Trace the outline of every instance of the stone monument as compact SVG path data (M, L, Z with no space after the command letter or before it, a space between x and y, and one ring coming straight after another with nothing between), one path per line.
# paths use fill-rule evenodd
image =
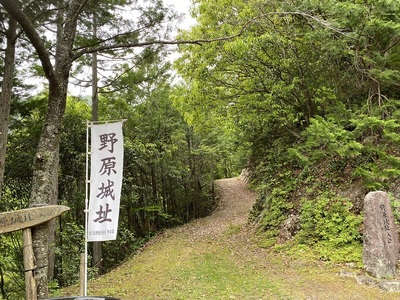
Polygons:
M376 278L385 279L392 279L396 277L396 267L399 256L399 239L388 194L381 191L369 192L364 199L364 219L363 223L364 227L363 242L363 261L366 271Z

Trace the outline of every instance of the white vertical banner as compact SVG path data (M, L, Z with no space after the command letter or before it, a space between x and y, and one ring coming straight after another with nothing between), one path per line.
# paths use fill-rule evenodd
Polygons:
M122 122L115 122L117 123L93 124L91 128L91 147L90 194L88 218L87 223L87 241L103 241L116 239L118 225L122 182L123 164L123 145Z

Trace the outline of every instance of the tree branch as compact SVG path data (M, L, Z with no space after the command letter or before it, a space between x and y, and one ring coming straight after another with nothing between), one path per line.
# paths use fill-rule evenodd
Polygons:
M208 43L222 41L230 40L239 36L244 32L244 26L239 33L230 36L208 39L184 40L157 40L140 42L126 43L120 43L105 45L101 45L94 47L88 48L84 48L77 52L72 56L72 60L76 60L83 55L95 52L99 52L109 50L116 50L130 48L142 47L154 45L171 45L192 44L196 44L201 46L204 43Z
M54 71L53 66L51 62L49 54L46 47L31 21L29 19L22 10L18 1L10 0L0 0L0 4L6 9L9 14L17 20L19 24L23 29L26 35L34 47L37 53L42 64L43 69L48 80L54 80Z
M229 36L206 39L184 40L178 40L174 41L170 40L159 40L139 42L129 43L118 43L106 45L100 44L94 47L86 48L81 49L73 54L72 60L76 60L82 55L91 53L95 52L99 52L109 50L115 50L127 48L142 47L153 45L173 45L190 44L201 45L205 43L209 43L216 42L225 41L233 39L242 35L249 25L253 24L266 17L274 15L280 15L284 16L289 15L298 15L307 18L311 19L316 22L320 24L324 27L328 29L341 34L346 34L343 30L333 27L328 21L320 19L312 15L302 12L271 12L269 13L263 14L251 19L244 23L238 33Z

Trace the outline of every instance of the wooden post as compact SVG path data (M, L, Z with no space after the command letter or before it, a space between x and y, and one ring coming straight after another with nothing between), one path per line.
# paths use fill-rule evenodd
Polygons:
M86 281L85 277L86 269L84 268L88 267L85 265L85 253L81 253L80 260L80 296L85 296L85 291L86 289L85 284L86 286Z
M61 214L69 209L69 207L58 205L52 205L41 207L31 208L14 211L0 213L0 234L20 230L22 230L23 236L23 253L25 277L26 295L26 300L37 300L37 284L33 274L35 269L36 269L35 260L33 249L31 227L47 222Z
M35 268L35 262L32 243L32 239L31 228L26 228L22 230L23 236L23 253L24 263L25 279L26 295L26 299L33 300L37 300L37 292L36 281L33 272Z

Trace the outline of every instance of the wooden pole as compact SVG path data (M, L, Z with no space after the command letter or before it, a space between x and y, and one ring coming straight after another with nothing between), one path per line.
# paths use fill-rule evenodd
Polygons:
M80 260L80 296L87 296L85 295L86 287L86 275L85 277L86 272L86 268L85 261L86 263L85 253L81 253Z
M7 212L0 213L0 234L20 230L22 229L23 239L23 255L25 275L26 296L26 300L38 300L37 284L33 274L36 267L35 259L33 249L31 227L47 222L64 212L70 209L69 207L58 205L51 205L49 206L37 207Z
M26 228L22 230L23 236L23 253L24 265L25 275L26 297L27 300L37 300L37 292L36 281L33 272L36 268L33 250L32 241L32 237L31 228Z

